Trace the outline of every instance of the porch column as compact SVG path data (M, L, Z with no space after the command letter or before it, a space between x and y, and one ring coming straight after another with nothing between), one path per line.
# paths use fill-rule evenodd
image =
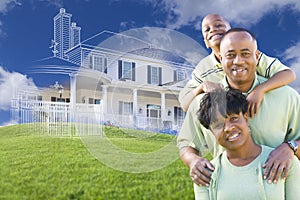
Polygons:
M137 104L137 89L133 89L133 126L136 127L137 125L137 109L138 111Z
M165 103L165 92L161 92L161 118L163 122L166 118L166 114Z
M75 114L76 110L75 112L76 106L76 86L77 74L73 73L71 73L70 75L69 73L70 79L70 120L71 122L75 122Z
M106 85L102 85L102 99L101 103L102 107L101 105L102 109L102 112L105 116L107 113L107 90L108 86Z

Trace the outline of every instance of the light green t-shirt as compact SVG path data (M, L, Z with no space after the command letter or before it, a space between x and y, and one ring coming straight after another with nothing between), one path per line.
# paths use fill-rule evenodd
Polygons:
M187 83L184 88L180 91L179 96L179 102L182 102L183 97L193 89L195 88L204 81L219 82L224 78L225 74L222 67L221 63L218 61L212 52L209 56L207 56L200 61L195 68L192 73L191 79ZM285 70L289 68L281 63L277 58L270 57L264 54L265 53L260 53L260 54L256 71L259 75L264 77L268 79L278 72Z
M263 180L263 170L262 166L265 162L273 148L262 145L262 151L259 156L247 165L239 167L232 164L227 157L226 151L212 161L212 163L215 167L215 170L212 175L212 179L210 183L210 187L198 186L194 184L195 199L198 200L261 200L299 200L300 196L300 186L299 182L300 176L300 163L296 157L293 159L288 176L285 180L281 179L275 184L271 184L267 183L267 180Z

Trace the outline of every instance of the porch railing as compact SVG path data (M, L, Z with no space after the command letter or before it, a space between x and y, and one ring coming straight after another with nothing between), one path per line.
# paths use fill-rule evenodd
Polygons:
M102 135L102 126L107 125L128 128L135 129L139 129L151 131L162 131L167 130L178 131L182 121L178 121L177 124L172 121L165 120L158 118L139 116L133 117L133 115L123 115L102 113L102 106L97 104L77 104L73 106L69 103L59 102L51 102L31 100L18 100L16 99L12 101L11 108L12 118L22 124L26 123L31 124L33 128L37 129L41 134L45 134L59 136L72 136L95 135Z

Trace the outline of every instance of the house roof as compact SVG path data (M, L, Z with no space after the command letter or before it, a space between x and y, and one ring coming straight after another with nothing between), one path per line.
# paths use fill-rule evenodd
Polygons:
M180 56L170 52L162 49L148 48L144 48L140 49L137 49L129 53L134 54L146 57L169 62L174 63L181 65L184 64L184 65L188 65L190 64L187 60Z
M42 73L61 74L70 74L75 73L79 70L80 66L76 64L70 62L66 60L52 56L53 57L50 57L34 61L33 64L32 69L31 71L36 73L38 72Z
M111 78L107 75L101 72L94 70L78 66L80 65L75 64L63 59L55 57L49 57L47 58L41 59L33 62L33 66L31 72L33 73L50 74L71 75L76 75L78 80L77 88L79 89L84 88L88 88L92 85L96 83L96 85L104 83L109 83L111 82Z
M158 48L150 43L136 37L119 33L110 32L105 30L81 42L80 46L105 51L109 53L111 52L118 53L121 55L128 54L141 56L157 60L164 62L168 62L182 67L193 68L194 66L188 61L183 57L173 52L168 51L164 49Z

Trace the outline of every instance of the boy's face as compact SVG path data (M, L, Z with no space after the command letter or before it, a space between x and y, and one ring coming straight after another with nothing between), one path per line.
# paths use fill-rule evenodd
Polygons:
M210 14L205 17L202 22L202 34L204 38L204 41L208 49L209 48L217 47L219 48L221 38L226 31L230 29L230 26L228 22L224 20L224 18L218 15L212 14Z

